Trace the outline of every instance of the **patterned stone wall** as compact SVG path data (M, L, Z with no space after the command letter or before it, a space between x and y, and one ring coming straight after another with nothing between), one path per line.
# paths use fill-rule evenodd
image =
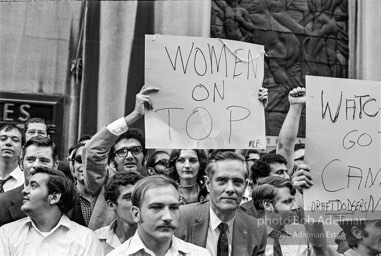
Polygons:
M267 135L277 136L289 106L287 96L291 89L298 86L305 86L305 76L309 75L333 77L348 77L348 60L349 56L348 43L348 0L213 0L211 14L211 37L215 37L236 40L264 45L266 49L264 87L269 88L269 104L266 110L266 119ZM303 113L298 136L305 137L305 114Z

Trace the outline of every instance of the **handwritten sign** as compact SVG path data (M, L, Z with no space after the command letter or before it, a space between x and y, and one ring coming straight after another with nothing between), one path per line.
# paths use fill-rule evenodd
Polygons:
M380 92L381 82L366 81L308 76L306 80L307 84L307 98L306 161L311 167L314 185L311 189L305 190L305 209L309 211L311 215L319 214L323 216L329 216L357 218L380 218L381 202L381 168L380 155L381 115L380 111L381 103Z
M146 35L145 46L145 85L160 88L159 92L151 95L154 109L146 113L145 118L146 146L155 148L266 148L264 109L263 105L258 99L258 91L262 84L264 72L264 46L227 40L206 38L152 35Z

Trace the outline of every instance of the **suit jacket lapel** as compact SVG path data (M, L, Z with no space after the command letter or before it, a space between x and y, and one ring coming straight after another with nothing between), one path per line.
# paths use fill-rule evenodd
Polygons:
M248 232L238 212L236 212L236 216L234 220L233 226L232 249L232 255L246 256L250 254L248 253L247 248L247 240Z
M192 228L192 241L197 241L193 244L201 245L200 246L205 248L206 246L207 236L209 225L210 212L209 214L210 206L210 204L211 203L207 202L198 206L200 207L198 208L196 213L197 215L195 219L194 225Z

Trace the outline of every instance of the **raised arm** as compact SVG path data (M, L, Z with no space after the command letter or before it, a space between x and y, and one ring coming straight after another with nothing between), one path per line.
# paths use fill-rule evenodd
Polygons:
M136 96L135 109L130 114L123 118L121 118L104 127L91 138L91 141L87 142L83 153L84 165L84 171L85 185L88 192L93 196L97 196L105 182L109 171L108 164L108 155L111 148L118 139L120 135L127 131L129 126L133 124L143 116L145 111L145 107L152 108L152 103L148 94L153 92L157 92L158 88L147 88L143 86L140 92Z
M287 162L287 168L291 174L294 163L294 147L297 136L299 125L300 118L302 110L305 105L306 101L305 88L297 87L290 91L288 96L290 107L286 117L280 130L276 152L286 158Z

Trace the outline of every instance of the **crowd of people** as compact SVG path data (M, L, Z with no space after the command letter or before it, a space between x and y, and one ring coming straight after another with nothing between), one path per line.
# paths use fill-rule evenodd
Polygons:
M12 124L4 124L0 128L0 255L132 255L245 256L264 255L268 256L293 255L351 255L373 256L381 253L381 220L347 221L340 224L343 230L337 238L338 247L328 244L322 223L304 223L303 191L314 185L309 167L303 163L304 145L295 145L300 116L306 100L305 89L298 87L289 92L290 108L280 132L276 151L266 153L255 150L225 149L188 149L156 150L148 156L144 137L141 131L132 127L151 105L150 94L158 92L158 88L143 87L136 97L135 109L126 116L105 126L93 136L84 135L69 149L67 162L58 158L57 148L50 138L45 121L40 118L32 118L27 121L23 130ZM268 90L261 88L258 99L266 103ZM301 233L307 235L294 237Z

